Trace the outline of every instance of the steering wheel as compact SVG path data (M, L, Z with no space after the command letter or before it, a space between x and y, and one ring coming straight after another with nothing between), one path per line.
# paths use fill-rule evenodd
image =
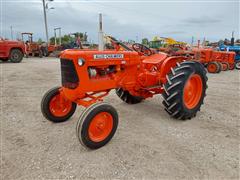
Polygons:
M134 43L132 46L133 50L137 52L142 55L149 56L153 54L152 50L144 45L139 43Z

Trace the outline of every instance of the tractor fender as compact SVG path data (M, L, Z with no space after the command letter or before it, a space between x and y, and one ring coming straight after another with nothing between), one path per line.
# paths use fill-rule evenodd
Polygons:
M173 57L169 57L165 60L164 61L161 65L160 69L160 73L159 77L160 81L162 84L166 83L167 79L166 80L166 76L171 70L171 68L174 68L177 64L178 63L183 61L186 60L186 57L181 56L177 57L179 56L171 56Z

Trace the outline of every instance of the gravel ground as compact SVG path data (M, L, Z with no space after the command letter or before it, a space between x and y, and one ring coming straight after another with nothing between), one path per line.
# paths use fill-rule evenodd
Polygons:
M1 176L2 180L13 179L133 179L239 179L239 122L240 116L239 112L240 106L239 84L240 70L229 71L218 74L208 74L209 80L207 94L204 105L196 118L189 121L178 121L170 118L163 108L161 95L135 105L128 105L123 102L112 92L105 100L113 105L118 111L120 118L118 129L114 137L110 143L102 148L94 151L87 150L80 145L75 134L75 126L83 108L79 107L72 118L68 121L60 124L54 124L46 120L41 113L40 104L43 94L49 89L60 84L60 67L58 59L52 58L45 59L29 58L19 64L9 63L0 63L1 123Z

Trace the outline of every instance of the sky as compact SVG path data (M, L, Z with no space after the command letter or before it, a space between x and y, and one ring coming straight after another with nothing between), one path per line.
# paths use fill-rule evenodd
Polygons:
M111 35L119 39L124 40L132 39L141 42L141 39L146 37L151 40L155 36L171 37L181 41L191 42L193 35L195 41L198 39L202 40L205 38L211 41L216 41L220 39L231 38L232 31L235 31L235 38L239 38L239 8L240 10L239 0L120 0L55 0L47 5L54 8L47 11L48 26L50 38L54 35L53 29L56 27L62 27L62 34L67 34L77 32L87 32L90 41L97 42L98 22L98 14L103 13L103 29L105 34ZM8 38L11 38L10 25L13 29L14 39L21 32L33 32L35 41L39 38L46 39L45 32L42 0L0 0L0 13L1 17L0 36Z

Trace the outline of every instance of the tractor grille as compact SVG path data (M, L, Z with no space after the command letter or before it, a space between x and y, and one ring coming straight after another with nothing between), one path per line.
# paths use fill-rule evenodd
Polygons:
M79 80L74 64L72 60L64 59L59 60L61 61L61 73L62 81L62 85L67 88L73 89L77 88L79 81Z

